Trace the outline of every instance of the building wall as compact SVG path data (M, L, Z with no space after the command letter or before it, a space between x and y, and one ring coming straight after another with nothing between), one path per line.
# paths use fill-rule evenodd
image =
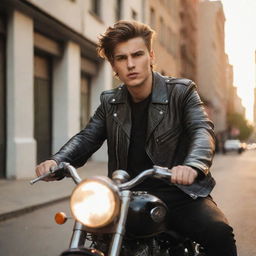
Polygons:
M240 97L238 96L237 91L237 87L234 87L233 91L234 89L234 113L238 113L245 117L245 108L242 104L242 101Z
M7 28L7 40L8 38L7 51L7 168L8 172L6 176L9 178L28 176L31 170L33 170L33 165L35 162L35 151L36 143L34 139L33 128L34 117L33 112L33 75L31 71L33 70L33 23L32 19L17 11L13 11L8 18L9 18ZM26 159L30 159L30 163L27 163ZM22 175L18 170L22 169ZM26 60L26 65L24 65L24 60Z
M224 47L224 25L225 19L221 2L217 1L212 2L206 1L199 2L198 27L197 64L197 77L199 92L203 99L209 106L211 109L212 116L211 117L215 125L215 130L217 134L226 130L226 115L227 97L226 72L226 57Z
M156 31L156 35L153 47L155 52L155 70L165 75L176 76L180 76L180 54L179 49L180 33L179 35L180 29L179 6L180 2L179 0L159 1L149 0L147 4L146 11L146 22Z
M180 33L181 39L180 43L181 65L181 76L191 79L197 83L197 46L198 34L197 36L198 30L198 8L199 0L184 0L180 2L180 14L181 24Z
M234 98L233 81L233 66L229 64L227 66L227 70L226 74L227 74L226 78L227 84L228 90L227 88L228 100L227 109L227 113L233 113L234 111ZM227 58L227 62L228 64L228 60Z
M233 72L233 66L229 64L228 57L229 56L226 56L227 68L226 74L227 88L228 92L227 93L228 97L227 106L227 115L231 115L235 113L238 113L245 117L245 108L242 104L242 100L241 99L237 94L237 89L234 85ZM230 136L230 126L229 128L229 132L228 136Z

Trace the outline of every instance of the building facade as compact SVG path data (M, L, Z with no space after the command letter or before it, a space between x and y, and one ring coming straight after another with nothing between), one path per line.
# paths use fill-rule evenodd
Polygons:
M227 115L228 90L226 78L226 67L227 67L225 50L224 45L224 35L225 37L224 28L225 18L222 5L220 1L200 1L199 5L198 26L197 62L197 77L199 92L206 105L209 114L214 123L216 136L221 148L225 135L227 127L226 117Z
M98 58L96 51L96 44L99 34L103 33L107 27L119 19L134 19L142 21L145 15L143 1L93 0L89 1L79 0L75 1L69 0L42 1L38 0L2 0L0 4L0 98L1 109L0 118L1 123L0 144L1 149L0 176L8 178L22 178L34 176L34 168L37 163L47 158L59 149L64 143L84 126L99 104L99 96L101 91L113 88L113 76L111 66L105 61ZM92 160L107 161L106 145L101 150L93 156Z
M197 51L198 29L198 10L199 0L181 0L180 3L180 18L181 22L180 31L180 44L181 66L181 77L185 77L197 82Z
M156 35L153 46L155 53L155 65L154 69L164 75L173 76L175 77L180 76L180 53L179 49L180 37L180 21L179 12L180 0L161 0L157 1L153 0L145 1L146 5L145 10L146 10L145 21L148 24L156 31Z

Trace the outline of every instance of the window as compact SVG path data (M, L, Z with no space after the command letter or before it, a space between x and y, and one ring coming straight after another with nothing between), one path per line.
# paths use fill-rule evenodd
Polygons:
M132 15L131 15L133 20L137 20L138 17L136 16L138 16L136 11L132 10Z
M171 52L171 49L173 43L175 43L171 40L173 40L172 35L172 31L170 27L167 27L167 35L166 42L167 40L166 45L168 52L172 53Z
M165 26L162 16L160 19L160 42L164 47L165 41Z
M122 15L122 0L116 0L116 20L120 20Z
M46 159L51 155L52 133L52 98L51 75L51 59L48 57L39 55L35 55L34 60L34 136L37 143L37 163L41 162Z
M90 80L91 80L89 76L82 74L81 81L80 100L81 100L80 105L80 128L82 129L85 127L89 120L90 116Z
M156 25L155 23L156 23L155 11L152 7L150 10L150 25L154 30Z
M100 16L100 0L91 0L91 10L95 15Z

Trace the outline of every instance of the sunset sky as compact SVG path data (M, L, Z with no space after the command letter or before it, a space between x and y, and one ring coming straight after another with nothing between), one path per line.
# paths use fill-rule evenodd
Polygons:
M256 69L255 66L255 62L256 38L256 0L221 0L222 4L223 4L226 20L225 30L226 52L229 56L229 62L234 68L234 84L238 89L238 94L242 99L243 106L246 106L246 118L253 121L253 89L256 85L255 80L256 75L255 74Z

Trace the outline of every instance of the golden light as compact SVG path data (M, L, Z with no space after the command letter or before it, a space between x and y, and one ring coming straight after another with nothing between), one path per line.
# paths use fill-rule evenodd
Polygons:
M115 218L118 211L120 203L119 198L115 190L108 184L104 182L97 180L86 180L80 184L79 184L72 194L70 203L71 205L71 212L75 219L76 219L84 225L91 228L98 228L104 226L108 224Z

